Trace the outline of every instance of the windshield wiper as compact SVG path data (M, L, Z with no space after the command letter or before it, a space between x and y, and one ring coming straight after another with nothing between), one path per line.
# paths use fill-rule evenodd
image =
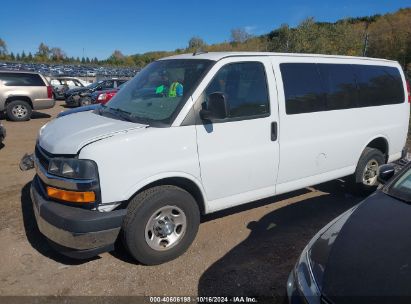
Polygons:
M111 108L106 106L105 110L106 109L115 113L119 114L120 117L130 122L134 122L132 118L132 113L121 109L119 108Z

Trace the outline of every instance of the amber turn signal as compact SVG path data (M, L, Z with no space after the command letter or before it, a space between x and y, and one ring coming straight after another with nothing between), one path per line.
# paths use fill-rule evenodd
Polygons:
M90 203L95 201L95 193L93 192L81 192L64 190L51 187L47 186L47 193L49 197L64 201L75 203Z

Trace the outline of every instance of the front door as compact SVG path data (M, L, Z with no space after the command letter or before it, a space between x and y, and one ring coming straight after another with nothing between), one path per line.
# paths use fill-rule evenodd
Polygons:
M230 58L216 64L213 70L217 70L214 76L205 89L199 100L203 109L207 107L208 96L215 92L223 93L229 105L229 117L223 120L207 122L201 121L196 123L198 146L198 150L202 181L209 203L210 212L276 194L275 187L279 157L279 145L276 136L278 120L277 92L271 63L264 59L258 60L251 57L246 59Z

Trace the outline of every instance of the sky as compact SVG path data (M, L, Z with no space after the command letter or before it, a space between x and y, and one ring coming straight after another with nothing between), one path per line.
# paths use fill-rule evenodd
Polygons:
M348 0L332 1L314 0L306 1L296 0L268 1L250 0L246 1L240 0L233 1L225 0L177 0L171 1L159 0L145 1L115 0L68 0L64 1L48 0L22 0L18 1L4 1L1 6L2 10L0 21L0 36L7 44L9 52L36 52L41 41L52 47L60 47L70 56L105 59L117 48L127 55L159 50L173 50L186 47L190 38L199 35L207 44L229 41L232 28L244 28L251 34L258 35L267 33L285 23L295 26L308 17L314 17L316 21L332 22L343 18L373 15L394 12L400 8L411 7L411 0Z

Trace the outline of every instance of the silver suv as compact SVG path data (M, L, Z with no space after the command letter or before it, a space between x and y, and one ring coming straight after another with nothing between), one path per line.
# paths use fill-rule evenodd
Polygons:
M52 88L46 79L41 74L29 72L16 72L0 71L0 112L5 111L8 119L15 121L22 121L29 120L31 116L32 110L37 110L46 109L54 107L55 103L53 96L53 92Z

